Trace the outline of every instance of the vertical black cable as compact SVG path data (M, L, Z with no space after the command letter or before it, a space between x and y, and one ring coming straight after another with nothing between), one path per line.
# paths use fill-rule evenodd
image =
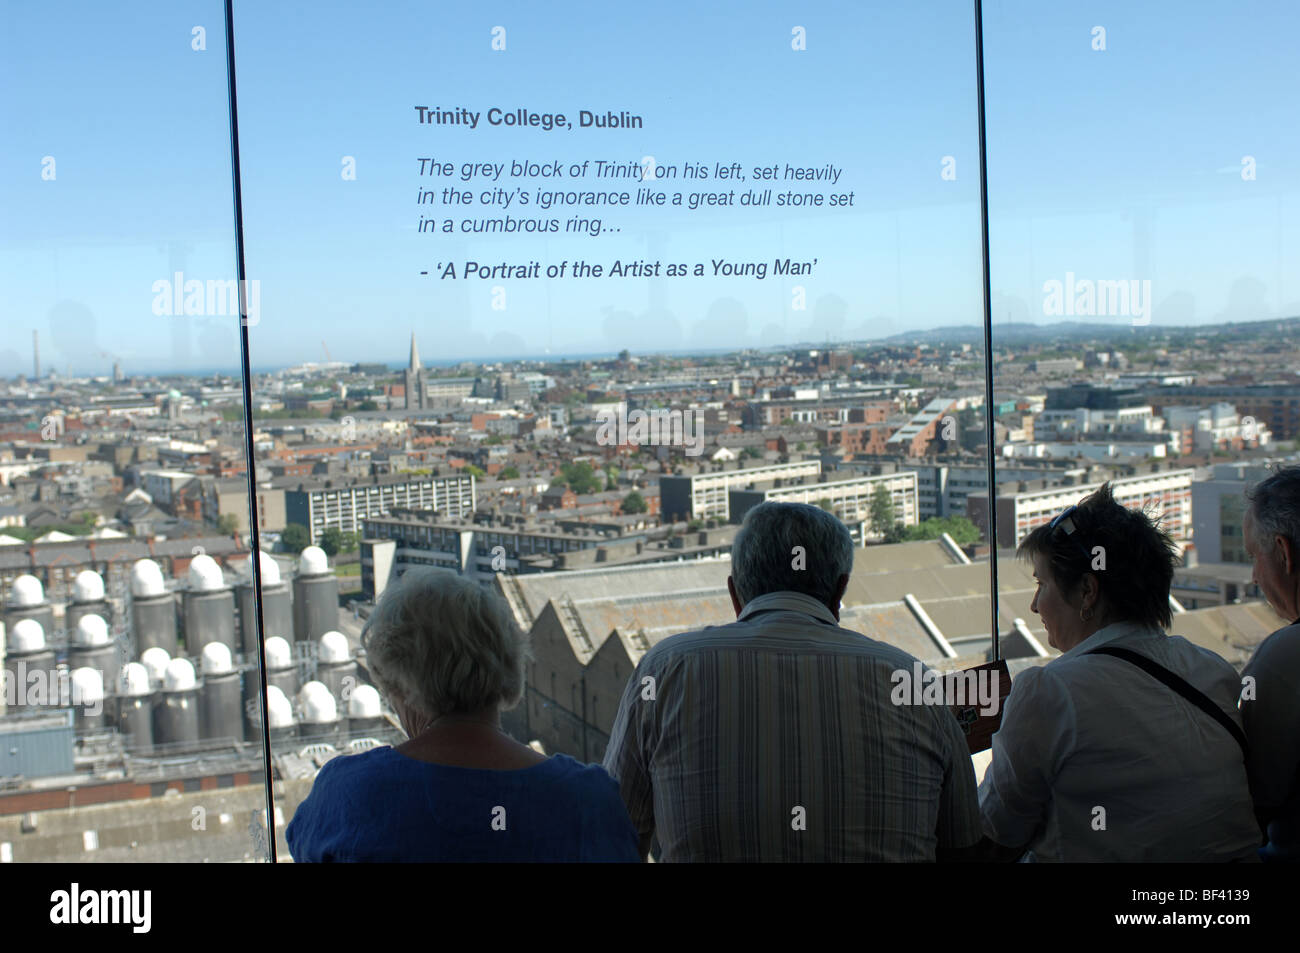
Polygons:
M239 294L241 363L249 512L252 581L257 639L258 670L260 690L265 794L266 798L266 828L271 864L277 860L273 789L273 774L269 734L269 715L263 630L264 622L260 548L259 515L256 496L251 384L246 273L243 226L233 22L233 0L225 0L225 29L233 190L236 266Z
M998 583L996 509L997 495L994 449L994 411L989 228L986 151L984 68L982 25L982 0L974 0L974 21L976 66L982 270L985 373L987 474L988 490L987 522L990 551L991 619L992 659L1000 659L1000 641L998 603L999 592Z

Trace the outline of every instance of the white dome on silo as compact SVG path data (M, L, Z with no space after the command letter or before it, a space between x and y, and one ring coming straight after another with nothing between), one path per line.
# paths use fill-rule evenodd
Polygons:
M186 659L180 658L170 660L167 666L164 678L164 690L171 692L187 691L195 688L197 681L193 664Z
M327 663L339 663L351 660L351 652L347 638L343 633L332 631L324 634L319 641L319 661Z
M220 566L212 557L201 553L193 558L188 569L187 580L189 588L194 591L205 592L219 591L225 587L224 575Z
M123 668L123 678L126 694L132 696L141 696L150 694L151 688L150 674L146 666L138 662L130 662Z
M281 669L289 667L292 663L292 656L289 644L285 639L279 636L273 636L265 640L265 661L268 669Z
M322 548L315 546L309 546L302 551L299 561L299 574L306 576L324 575L329 572L328 559Z
M8 599L9 605L16 608L37 606L44 603L44 595L43 586L39 579L29 574L25 574L16 578L12 583Z
M303 685L298 694L298 701L300 705L305 708L310 699L314 697L328 696L333 697L328 687L320 681L310 681Z
M323 691L313 693L305 698L302 703L303 715L303 721L316 724L336 721L338 717L337 704L333 696L322 686Z
M281 574L278 562L268 553L263 550L260 554L260 561L261 581L264 586L276 585L281 582ZM251 581L253 567L251 557L240 565L241 576Z
M130 586L132 595L138 598L147 598L162 595L165 591L163 576L160 566L153 559L139 559L133 566L130 575Z
M371 718L380 717L382 710L381 701L379 693L372 685L361 685L354 689L348 701L348 713L350 718Z
M76 645L84 647L102 646L110 643L111 639L106 621L100 616L96 614L87 614L78 620L76 629L73 635L73 641Z
M105 588L103 579L100 574L91 570L84 570L75 576L74 587L74 602L91 602L102 601L105 596Z
M202 651L202 669L205 675L212 675L227 674L233 670L232 653L227 645L217 642L206 644Z
M9 633L8 642L10 652L19 653L29 653L44 649L46 645L43 627L36 619L24 618L14 623Z
M272 685L267 688L268 714L269 727L274 729L291 727L294 723L292 706L282 690L277 686Z
M88 667L81 667L72 671L70 676L73 704L100 703L104 698L103 673L97 669Z
M166 650L158 646L154 646L145 650L140 657L140 661L147 670L152 681L159 682L164 679L170 660L170 656Z

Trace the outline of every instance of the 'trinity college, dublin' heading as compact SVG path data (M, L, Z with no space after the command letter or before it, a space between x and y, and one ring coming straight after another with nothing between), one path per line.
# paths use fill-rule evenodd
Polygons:
M520 127L539 127L544 131L573 128L573 122L562 113L537 113L522 107L508 111L494 106L486 111L487 124L491 126ZM446 109L439 107L415 106L420 124L463 125L476 130L484 114L465 107ZM625 111L596 113L585 109L578 112L578 128L623 129L643 128L643 117Z

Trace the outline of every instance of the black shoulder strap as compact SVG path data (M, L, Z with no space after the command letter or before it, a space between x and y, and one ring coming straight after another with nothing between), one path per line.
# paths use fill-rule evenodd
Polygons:
M1249 759L1249 745L1244 732L1216 703L1182 678L1145 656L1127 649L1110 646L1102 646L1082 654L1105 654L1125 660L1139 667L1215 719L1230 733L1240 746L1245 757Z

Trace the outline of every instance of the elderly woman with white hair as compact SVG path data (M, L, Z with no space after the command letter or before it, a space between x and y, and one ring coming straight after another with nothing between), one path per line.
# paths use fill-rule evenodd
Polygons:
M397 714L409 741L327 761L285 833L295 861L638 861L637 838L614 781L599 765L584 765L561 753L548 758L502 731L499 711L516 706L522 695L529 646L502 599L477 584L448 571L415 568L385 592L361 635L373 679Z

